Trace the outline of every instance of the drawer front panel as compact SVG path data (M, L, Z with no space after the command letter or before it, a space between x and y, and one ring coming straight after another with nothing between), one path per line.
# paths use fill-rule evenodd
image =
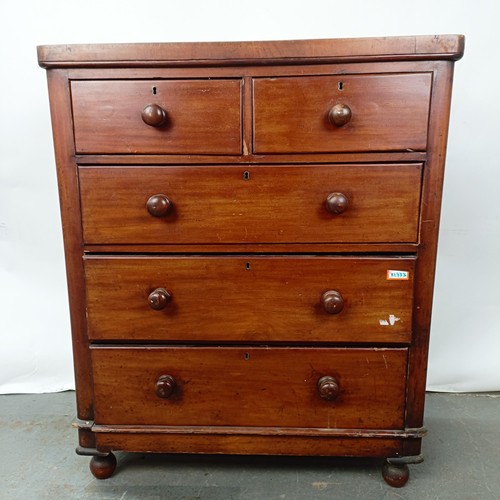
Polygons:
M261 153L345 152L354 151L426 150L431 83L431 75L427 73L418 74L348 75L258 79L254 79L254 152ZM339 126L330 120L329 115L334 106L340 106L344 111L349 108L350 116L343 115L349 122Z
M127 243L145 244L246 243L315 243L416 242L418 237L418 224L422 164L397 164L391 165L258 166L142 167L80 167L79 172L84 238L86 244ZM154 216L148 211L147 202L157 195L165 197L171 202L168 212L161 216ZM347 203L341 214L329 210L328 199L340 195L344 196Z
M77 153L125 153L228 154L237 155L242 153L241 108L241 80L211 80L161 81L73 81L71 85L76 149ZM161 126L150 126L142 120L142 111L149 105L160 106L165 112L165 124Z
M411 336L414 258L358 258L298 256L292 257L223 256L218 257L85 257L87 293L88 334L91 339L109 339L184 341L281 341L304 342L332 341L355 342L410 342ZM393 274L396 279L388 279L388 270L408 273L404 275Z
M114 347L92 347L92 354L96 424L131 425L232 426L260 426L269 427L398 429L403 426L407 349L248 348L140 347L134 348ZM335 399L321 399L318 383L324 377L331 377L339 390L329 392ZM172 377L165 386L165 375Z

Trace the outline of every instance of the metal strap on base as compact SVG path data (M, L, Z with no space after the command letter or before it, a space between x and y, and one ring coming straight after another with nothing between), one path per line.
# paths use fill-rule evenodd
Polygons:
M418 455L405 457L400 457L388 458L386 459L388 463L392 465L399 466L409 464L418 464L423 462L424 458L422 454Z
M87 448L78 446L75 450L77 455L84 456L100 456L102 457L107 456L111 453L109 452L101 452L94 448Z
M79 429L91 429L94 425L94 421L92 420L82 420L78 418L75 418L72 423L72 427Z

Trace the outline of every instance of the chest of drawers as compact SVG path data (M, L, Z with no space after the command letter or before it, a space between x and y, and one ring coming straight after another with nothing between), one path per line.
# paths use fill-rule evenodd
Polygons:
M80 454L91 456L91 472L98 478L110 477L117 463L112 451L365 456L384 458L383 476L390 485L402 486L408 478L408 464L421 461L425 383L436 250L453 66L463 53L463 36L439 36L275 42L47 46L38 48L39 63L47 69L65 246L74 353Z

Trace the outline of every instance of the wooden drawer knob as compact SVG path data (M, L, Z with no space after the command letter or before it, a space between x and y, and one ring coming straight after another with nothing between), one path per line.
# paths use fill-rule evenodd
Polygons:
M170 212L172 204L168 197L163 194L158 194L150 197L146 204L147 209L150 214L155 217L164 217Z
M143 110L141 115L144 122L148 125L154 127L160 127L166 124L167 120L167 114L165 110L160 106L156 104L151 104L146 106Z
M170 292L163 288L158 288L149 294L148 301L151 308L155 310L160 310L164 309L171 300L172 296Z
M335 104L329 112L328 117L331 124L337 127L341 127L345 125L350 121L352 117L352 112L348 105L342 104Z
M335 399L338 397L340 390L339 384L335 378L331 376L324 376L318 380L317 386L319 394L322 399L330 401Z
M174 377L170 375L161 375L158 379L156 383L155 390L157 396L164 399L168 399L172 395L174 391L176 386L176 382Z
M336 215L341 214L348 208L349 202L347 197L342 193L332 193L328 195L328 196L325 202L326 209L331 213Z
M322 298L322 304L325 311L330 314L336 314L340 313L343 309L344 305L344 301L342 296L339 291L330 290L323 293Z

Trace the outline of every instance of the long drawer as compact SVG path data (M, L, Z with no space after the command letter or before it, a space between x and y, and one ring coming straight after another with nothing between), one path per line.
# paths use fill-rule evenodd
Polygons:
M248 348L244 347L209 348L205 347L114 347L92 346L92 357L96 424L128 425L205 426L260 426L269 427L397 429L403 426L407 349Z
M417 242L422 164L413 164L290 166L109 167L80 167L79 175L84 241L88 244L143 244L166 243L170 244L265 243L302 243Z
M202 80L117 80L73 81L71 85L76 152L81 153L129 154L133 153L222 154L240 155L242 150L241 80L229 80L206 79Z
M270 341L311 342L388 342L407 343L411 340L414 258L325 257L307 256L88 256L85 260L87 295L88 335L91 340L108 339L173 341L252 342Z
M259 153L291 153L410 150L422 151L426 149L430 98L432 78L430 73L403 74L331 75L281 78L263 78L254 80L254 152Z

